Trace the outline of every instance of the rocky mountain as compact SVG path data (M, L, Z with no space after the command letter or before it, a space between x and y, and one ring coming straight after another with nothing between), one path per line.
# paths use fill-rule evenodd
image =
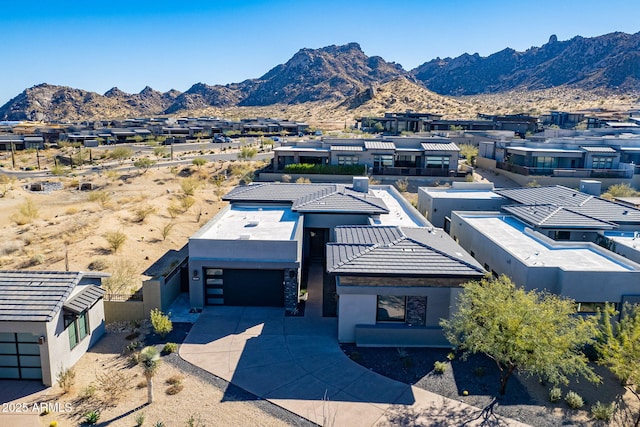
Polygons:
M533 47L523 52L519 52L508 48L484 58L477 54L464 54L455 58L435 59L421 65L409 72L431 90L444 95L470 95L484 93L495 93L513 90L535 90L561 86L565 85L582 89L602 88L622 92L640 92L640 33L628 34L619 32L591 38L575 37L567 41L558 41L557 36L551 36L548 42L540 47Z
M210 85L197 83L184 93L173 91L162 93L147 87L137 94L128 94L114 87L103 95L73 88L43 84L27 89L0 108L0 120L69 120L174 114L210 108L255 107L274 105L294 105L311 102L338 102L357 103L382 84L402 78L403 84L413 82L441 95L470 95L563 88L586 90L598 89L616 93L640 93L640 34L613 33L593 38L576 37L567 41L560 41L553 35L545 45L519 52L509 48L485 57L475 54L465 54L458 57L432 60L407 73L399 64L387 62L378 56L368 57L357 43L314 49L301 49L288 61L275 67L261 77L227 85ZM395 93L390 99L403 100L403 93Z

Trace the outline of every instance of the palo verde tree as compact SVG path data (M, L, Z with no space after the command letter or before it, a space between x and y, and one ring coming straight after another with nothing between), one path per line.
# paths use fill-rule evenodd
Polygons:
M599 339L595 346L600 357L598 363L608 366L612 373L618 378L631 394L640 400L640 305L624 304L622 311L622 315L617 323L611 321L619 314L612 305L607 304L600 317ZM640 410L634 422L634 426L640 426Z
M134 161L134 166L138 168L141 172L141 174L144 174L157 162L147 157L143 157Z
M133 157L133 151L130 147L120 146L112 149L109 155L110 158L118 161L122 165L126 159Z
M496 278L486 277L481 280L466 283L458 301L458 311L453 314L450 319L441 321L447 339L466 354L482 353L494 360L500 370L500 396L505 394L508 381L513 373L517 371L529 375L536 375L554 384L568 384L568 376L579 374L594 382L599 382L599 378L588 365L588 360L581 350L583 346L591 342L595 332L595 322L576 316L575 302L545 292L527 291L514 285L506 275Z

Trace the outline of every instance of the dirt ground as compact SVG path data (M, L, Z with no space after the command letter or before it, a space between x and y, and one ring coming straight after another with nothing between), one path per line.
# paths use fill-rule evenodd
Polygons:
M118 282L119 292L130 292L140 287L142 281L162 272L167 266L157 265L155 270L148 269L168 251L183 248L190 236L227 204L219 198L238 183L239 177L228 173L229 178L218 188L210 178L229 170L230 162L210 162L200 169L190 165L177 168L153 167L145 173L138 171L119 172L115 170L99 171L91 175L56 177L15 181L7 186L8 191L0 200L0 264L0 269L57 270L82 271L95 270L113 274L119 272ZM111 247L106 237L108 233L123 233L126 239L116 251ZM29 184L47 182L52 191L30 191ZM90 183L94 188L89 191L78 190L79 183ZM185 187L194 186L193 195L185 195ZM241 168L257 167L247 162Z
M123 352L131 340L125 339L131 331L112 328L101 341L82 357L74 367L76 375L75 385L67 395L57 384L34 397L34 403L50 402L69 411L54 412L40 417L41 425L46 427L55 419L60 427L83 425L85 414L93 410L101 411L98 425L119 427L136 425L137 417L144 413L144 425L155 425L160 420L166 427L183 426L192 418L195 426L211 425L230 426L283 426L288 424L257 406L255 402L240 399L198 377L182 370L167 360L177 355L162 356L160 366L154 379L154 402L148 405L146 382L141 366L131 363L130 356ZM101 386L100 378L106 375L115 378L116 372L122 375L117 381L127 385L110 394ZM182 390L173 395L168 394L170 379L179 380ZM90 392L92 385L96 389Z

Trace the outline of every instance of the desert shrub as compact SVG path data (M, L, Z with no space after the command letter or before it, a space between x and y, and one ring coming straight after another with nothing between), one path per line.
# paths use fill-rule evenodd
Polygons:
M176 204L177 203L172 202L167 208L167 211L170 217L174 219L178 217L183 211L181 207Z
M163 348L163 352L166 354L170 354L176 352L178 349L178 344L176 343L166 343L164 347Z
M75 383L75 378L76 374L74 368L65 368L61 366L58 372L57 382L60 388L62 389L64 394L69 393L73 387Z
M562 397L562 393L561 389L557 387L554 387L549 390L549 401L553 403L559 402L560 401Z
M136 427L139 427L143 425L145 420L145 414L144 412L141 412L137 413L134 419L136 424ZM146 382L145 385L146 387Z
M445 362L437 361L435 362L434 363L434 372L439 375L443 374L446 372L447 368L447 363Z
M107 191L93 191L88 194L88 201L97 203L103 208L104 208L108 207L110 200L111 196L110 195Z
M100 417L100 412L97 410L93 410L85 414L85 422L90 425L94 425L99 421Z
M165 381L168 385L173 385L180 384L184 378L183 376L179 375L173 375Z
M0 255L10 255L15 252L16 252L21 249L23 245L22 242L14 240L6 240L0 244Z
M181 180L180 185L183 192L185 196L192 196L196 193L195 192L199 185L199 181L197 179L191 178L185 178Z
M191 208L195 203L195 198L190 196L185 196L180 198L180 202L183 212L185 212Z
M166 393L166 394L170 395L174 395L179 393L180 392L184 389L184 386L183 385L179 383L180 384L174 384L167 388Z
M142 389L147 387L147 381L145 380L141 380L143 381L139 381L136 385L137 390L138 389Z
M18 209L18 213L15 214L10 218L14 221L19 225L29 224L39 217L39 209L35 203L31 198L27 198L24 203L20 205Z
M401 192L407 192L408 186L409 185L407 177L403 179L398 179L395 183L396 188Z
M199 158L195 158L192 160L192 164L196 166L199 169L207 163L207 160L204 158L197 157Z
M94 397L96 393L96 386L92 383L82 389L79 394L79 398L83 400L86 400Z
M311 180L309 178L303 177L299 177L295 182L295 183L300 184L307 184L311 183Z
M166 223L161 229L161 234L164 242L169 235L175 224L176 223L170 222Z
M133 211L134 215L133 221L136 222L140 223L144 222L147 217L151 214L155 213L156 209L153 207L149 205L144 205L144 206L137 208Z
M161 421L157 421L154 425L154 427L165 427L165 424Z
M101 391L105 402L111 404L116 404L118 401L126 396L130 388L132 377L117 369L113 369L96 375L96 388Z
M202 419L199 415L196 418L193 414L191 415L190 415L186 422L186 427L204 427L205 425Z
M281 181L284 183L290 183L292 179L291 175L285 174L281 176Z
M135 263L128 259L124 258L118 258L113 261L110 269L111 276L103 279L102 283L106 291L110 293L121 294L125 294L130 293L138 287L137 284L139 284L138 269Z
M584 402L582 398L578 393L571 391L569 391L565 396L565 400L568 405L571 409L577 409L581 408L584 404Z
M96 258L89 263L88 268L90 270L96 271L100 271L105 270L108 266L107 262L104 259L100 258Z
M127 236L124 232L120 231L108 231L102 236L106 239L109 246L113 253L117 253L118 249L126 242Z
M172 331L173 327L172 323L168 315L164 314L163 312L158 309L153 309L150 313L151 322L155 333L159 334L162 338Z
M40 253L36 254L33 254L30 258L28 262L29 266L34 266L43 264L46 260L46 259L45 255L44 255Z
M612 418L615 411L615 405L612 403L608 404L604 404L598 401L591 407L591 413L594 418L598 420L609 422Z

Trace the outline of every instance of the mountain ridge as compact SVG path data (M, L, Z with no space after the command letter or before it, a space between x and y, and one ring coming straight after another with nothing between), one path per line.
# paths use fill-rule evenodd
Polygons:
M102 94L69 87L52 85L45 83L26 89L0 108L0 120L73 120L103 117L107 118L174 114L209 108L256 107L275 105L294 105L312 102L355 102L349 99L392 81L403 78L440 95L458 96L539 90L558 87L592 90L603 89L613 92L628 93L640 93L640 33L632 34L618 32L590 38L578 36L562 42L553 34L541 47L532 47L522 52L507 48L485 57L466 53L454 58L434 58L407 72L400 65L377 56L367 56L356 42L317 49L302 48L285 63L277 65L260 77L226 85L210 85L198 82L184 92L175 91L159 92L147 86L136 94L129 94L115 87ZM401 100L402 94L387 93L392 98Z

